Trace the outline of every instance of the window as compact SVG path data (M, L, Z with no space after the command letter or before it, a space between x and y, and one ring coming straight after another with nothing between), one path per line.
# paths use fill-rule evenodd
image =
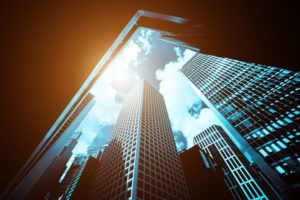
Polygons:
M285 138L283 138L283 140L285 143L289 143L291 141L289 139Z
M285 173L286 171L280 166L276 166L275 169L281 174Z
M294 122L290 119L286 117L285 116L284 121L286 121L287 123L291 123Z
M246 127L248 128L252 125L249 119L246 119L242 124Z
M277 152L281 151L280 150L275 144L271 144L271 147Z
M268 154L265 150L261 149L259 151L264 157L268 156Z
M261 130L266 134L264 135L268 135L270 133L265 129Z
M266 128L272 132L275 130L270 126L266 126L268 127Z
M234 121L237 120L241 117L242 117L242 113L241 112L237 112L233 114L227 119Z
M272 123L272 126L275 128L279 129L280 127L278 124L274 123Z
M268 152L272 153L270 152L273 152L273 150L268 146L265 148Z
M281 141L277 141L277 144L283 148L287 148L287 146L283 143Z
M285 123L281 120L277 120L277 124L278 123L281 125L285 125Z
M297 110L293 112L297 115L300 114L300 111Z

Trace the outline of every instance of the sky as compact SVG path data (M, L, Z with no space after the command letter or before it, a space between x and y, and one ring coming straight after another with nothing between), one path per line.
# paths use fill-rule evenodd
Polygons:
M193 146L193 137L213 124L219 124L211 110L207 108L193 90L188 80L179 70L195 53L194 51L177 46L173 43L169 43L160 39L159 33L150 29L139 28L131 37L120 52L96 82L90 91L95 97L96 103L86 117L79 126L76 131L81 131L82 135L73 151L74 155L73 157L79 154L86 154L88 146L95 141L102 141L101 145L108 143L122 105L123 100L126 95L141 79L145 79L157 89L164 97L178 152Z

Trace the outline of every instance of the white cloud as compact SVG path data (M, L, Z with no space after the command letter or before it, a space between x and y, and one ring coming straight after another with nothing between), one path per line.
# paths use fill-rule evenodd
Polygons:
M137 42L143 50L146 56L147 55L151 52L152 49L151 40L154 37L155 33L155 32L149 29L143 29L143 28L139 30L141 35L137 37Z
M198 119L196 119L189 114L188 110L192 105L201 99L195 94L193 90L190 86L187 79L179 70L196 52L187 49L183 52L179 48L174 47L177 57L177 61L172 61L165 65L164 70L157 70L156 74L156 78L161 81L159 87L159 91L164 97L172 127L173 131L181 130L187 139L188 143L188 148L193 145L193 137L199 133L213 124L218 124L218 121L210 109L201 109L200 115Z

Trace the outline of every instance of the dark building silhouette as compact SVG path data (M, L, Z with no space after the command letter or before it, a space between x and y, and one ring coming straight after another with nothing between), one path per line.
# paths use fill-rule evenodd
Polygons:
M231 59L197 53L181 69L184 75L190 80L195 91L205 103L216 115L219 119L225 131L236 145L246 157L250 163L255 163L262 172L278 187L278 191L282 194L283 198L290 194L296 193L300 191L299 173L300 169L299 161L300 157L299 152L300 117L299 100L299 88L300 77L299 72L295 72L274 67L250 63L243 62Z
M73 105L71 110L63 115L63 118L57 120L57 121L49 131L27 161L22 168L3 193L0 198L3 199L25 199L28 194L36 184L37 182L46 171L50 165L53 159L61 152L65 145L69 140L78 126L87 114L95 104L94 96L89 93Z
M189 191L191 199L195 200L202 199L234 199L225 183L224 179L224 175L222 172L220 167L213 162L212 158L199 149L200 148L196 145L191 148L180 153L180 157L183 168Z
M65 199L71 199L68 197L71 197L73 190L73 184L75 181L81 168L81 165L76 165L72 164L65 177L64 176L63 182L59 185L57 193L58 198L61 197L62 197Z
M99 161L98 159L91 156L90 156L87 161L85 165L83 170L79 176L81 178L79 178L77 183L75 187L74 185L72 196L71 194L71 199L78 200L88 199L90 192L91 192L93 179L94 179L96 170L98 169Z
M63 199L67 200L70 199L82 172L86 164L87 160L87 156L85 155L80 155L76 156L72 164L67 172L67 173L63 179L64 180L60 183L56 193L57 200L60 196Z
M95 141L89 146L88 150L87 155L84 154L76 156L72 164L68 170L63 180L59 185L56 191L56 199L60 198L65 200L74 199L87 199L91 190L91 183L93 182L93 178L98 167L100 159L101 159L102 151L105 149L106 145L104 145L100 148Z
M176 147L163 97L151 86L146 81L142 81L134 88L129 93L124 100L110 143L101 156L101 160L92 188L90 199L182 199L189 199L188 191L179 156L176 151Z
M255 168L256 166L251 164L247 161L245 157L238 149L220 126L214 125L205 130L194 137L194 143L199 146L199 148L205 152L216 161L217 164L222 168L223 172L226 182L227 186L235 199L270 199L281 199L280 195L279 195L266 177L262 177L259 169Z
M29 194L27 198L28 199L37 199L52 198L56 196L56 190L58 187L60 178L62 177L63 173L66 169L66 165L72 155L72 151L75 146L77 143L78 138L80 137L81 133L74 133L75 138L70 140L63 148L61 152L53 159L51 163L48 167L45 172L38 181Z

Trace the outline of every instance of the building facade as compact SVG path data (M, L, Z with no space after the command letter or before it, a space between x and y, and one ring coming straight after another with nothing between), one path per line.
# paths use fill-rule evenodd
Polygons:
M194 137L194 144L199 146L200 150L201 149L219 163L220 163L223 169L227 185L235 199L269 199L269 197L273 198L280 199L280 196L276 198L276 194L267 192L272 190L265 191L265 188L270 184L263 182L265 181L260 181L259 176L253 172L249 164L244 157L235 146L221 127L214 125L205 130Z
M44 139L35 150L19 172L14 179L6 189L0 198L3 199L24 199L32 189L37 182L40 178L46 171L52 161L62 149L72 136L76 129L95 104L95 100L92 94L88 93L85 97L74 106L73 106L71 111L67 113L64 117L52 132L51 136L46 135Z
M234 199L229 189L226 184L224 179L224 175L222 169L219 165L216 165L214 159L200 149L197 144L189 149L184 151L180 153L180 157L184 172L188 187L189 188L190 198L195 200L200 199L221 199L232 200Z
M27 197L27 199L37 199L52 198L56 196L57 189L59 185L59 182L60 178L63 174L63 173L66 169L66 165L72 155L72 151L77 143L77 141L81 134L82 133L78 132L73 134L75 138L70 139L70 141L66 144L58 155L53 159L51 163L47 168L45 172L37 182Z
M231 59L198 53L182 67L181 72L189 79L194 90L216 115L219 119L225 131L250 162L255 162L258 166L274 184L278 186L280 191L292 194L295 191L299 190L299 176L300 164L299 147L300 123L299 85L300 79L299 72L294 72L274 67L243 62Z
M66 197L69 197L65 199L79 200L86 199L87 200L92 188L93 179L95 178L95 174L99 164L99 159L91 156L89 156L88 159L83 168L84 169L80 171L78 175L79 178L75 180L76 181L72 184L71 191L72 189L72 194L68 196Z
M59 187L57 191L57 196L56 194L58 200L61 196L62 199L68 200L70 199L77 184L81 174L84 169L87 162L87 156L85 155L79 155L77 156L76 156L72 164L68 170L67 173L60 184L59 183Z
M145 81L143 81L130 91L125 98L115 127L109 144L105 149L101 157L100 165L94 181L92 193L89 199L189 199L188 191L179 157L176 151L176 147L163 97L163 96Z

